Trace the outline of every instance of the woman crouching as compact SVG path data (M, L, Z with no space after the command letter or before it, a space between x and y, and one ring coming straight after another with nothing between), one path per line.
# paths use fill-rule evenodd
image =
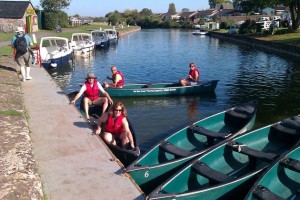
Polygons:
M96 132L96 134L101 134L102 124L104 129L103 132L103 139L108 143L110 143L114 145L117 145L117 143L121 142L122 148L128 149L130 144L131 149L135 149L133 137L129 127L129 124L126 117L127 115L127 111L123 103L121 102L115 102L109 109L108 113L104 113L99 120L98 125Z

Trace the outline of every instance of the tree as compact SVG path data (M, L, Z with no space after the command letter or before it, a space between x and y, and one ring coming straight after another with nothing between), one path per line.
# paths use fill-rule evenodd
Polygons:
M174 5L174 3L170 3L169 6L168 13L176 13L175 3Z
M232 1L230 0L209 0L209 1L210 8L215 8L217 4L228 3L232 3Z
M153 15L152 10L147 8L143 8L142 11L139 12L140 15L145 16L149 16Z
M68 7L70 4L70 0L42 0L40 1L42 8L46 11L59 11L63 9Z
M191 11L187 8L183 8L181 12L184 13L184 12L188 12Z

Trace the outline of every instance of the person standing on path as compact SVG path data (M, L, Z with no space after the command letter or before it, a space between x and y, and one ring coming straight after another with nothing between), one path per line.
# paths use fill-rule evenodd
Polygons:
M29 64L30 56L29 47L34 44L32 44L32 40L31 39L28 35L24 33L24 29L21 27L17 27L16 34L12 39L11 42L12 47L16 49L15 54L15 60L18 65L20 68L21 73L22 77L22 81L24 82L27 80L31 80L32 78L30 75L30 68ZM26 69L25 67L26 65Z

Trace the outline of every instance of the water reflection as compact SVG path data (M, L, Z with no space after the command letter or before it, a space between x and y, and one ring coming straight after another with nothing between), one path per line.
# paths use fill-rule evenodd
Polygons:
M135 126L143 151L147 149L162 138L179 128L205 117L235 106L250 100L258 100L259 104L256 124L256 128L275 122L300 113L300 66L299 62L267 52L260 51L251 47L241 46L207 36L203 38L193 36L191 31L171 30L143 30L121 38L117 46L112 46L107 49L96 49L93 58L86 60L76 59L74 65L70 65L48 71L67 94L75 90L79 90L79 84L84 82L87 73L91 72L95 73L99 81L103 82L110 73L110 66L115 64L124 75L126 83L149 82L170 82L177 81L188 73L188 62L195 62L201 73L200 77L202 81L214 79L220 80L213 96L172 97L130 98L120 98L125 104Z

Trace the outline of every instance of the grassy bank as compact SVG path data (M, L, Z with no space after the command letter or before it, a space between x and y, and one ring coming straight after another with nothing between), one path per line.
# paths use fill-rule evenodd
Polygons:
M80 26L71 28L63 29L62 32L57 33L54 31L48 31L42 30L38 32L40 33L45 32L49 33L50 32L52 37L53 36L65 37L68 38L70 41L71 39L72 33L81 32L85 33L89 33L93 30L99 29L100 27L103 29L108 29L113 27L111 26L105 25L91 24L93 25ZM0 48L0 57L2 56L11 55L13 54L13 50L10 46L6 45ZM13 36L16 33L0 33L0 42L3 42L10 41ZM119 32L127 31L132 29L136 29L136 27L134 26L129 26L131 27L123 26L125 27L121 28L116 27L116 30ZM41 39L37 38L37 42L39 45L40 40Z

